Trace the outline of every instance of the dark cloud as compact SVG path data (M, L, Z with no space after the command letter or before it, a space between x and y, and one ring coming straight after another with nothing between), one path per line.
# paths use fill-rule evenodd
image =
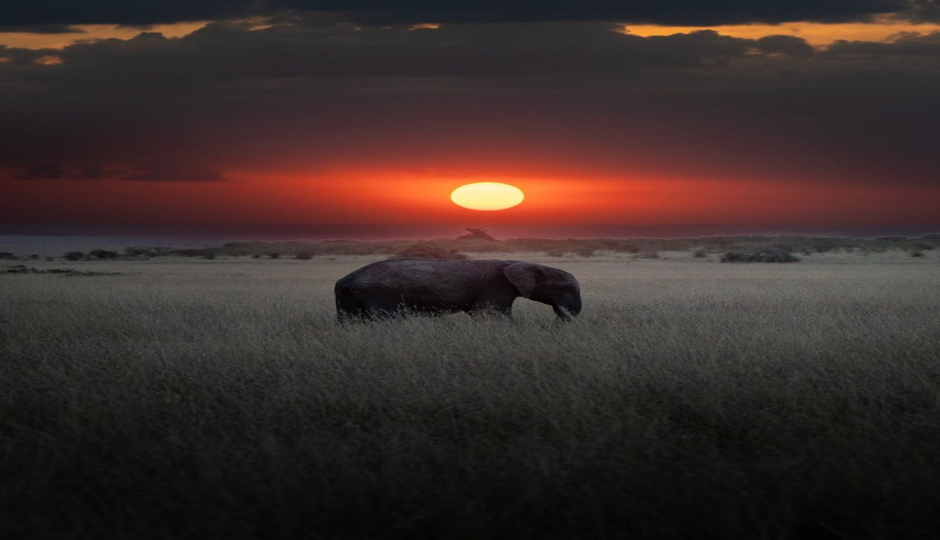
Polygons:
M713 25L758 22L768 23L809 20L831 22L863 20L872 16L904 12L920 18L933 18L938 10L935 0L724 0L718 3L699 0L459 0L399 0L391 2L384 0L127 0L120 2L104 0L5 0L0 17L0 26L27 26L89 24L143 25L269 15L289 10L301 12L331 13L361 24L394 25L434 22L443 23L484 23L552 21L610 21L675 25Z
M844 42L819 50L794 37L734 38L709 31L647 38L615 32L610 23L559 23L446 25L434 31L352 26L297 19L260 30L236 23L214 23L181 39L146 32L133 39L88 41L55 52L0 48L0 111L0 167L19 170L54 158L56 163L152 164L124 172L122 178L144 181L220 181L218 167L253 170L338 170L346 167L476 169L520 172L548 169L563 174L711 176L852 182L911 183L938 182L932 148L939 116L935 93L940 84L940 35L906 36L887 43ZM42 64L38 58L55 54L62 64ZM72 168L61 174L81 175Z
M828 48L829 56L844 56L863 55L876 58L912 56L918 56L933 60L940 57L940 32L928 35L912 34L902 34L890 42L838 41Z
M749 50L762 48L757 42L727 37L710 30L664 37L646 38L615 32L613 26L593 23L543 23L524 25L465 25L436 30L416 30L373 28L358 30L347 27L281 27L251 32L245 25L214 23L182 39L164 39L160 34L143 33L131 40L104 40L70 46L59 53L65 63L64 69L35 71L37 81L122 93L139 84L162 94L177 87L194 87L233 81L293 77L316 78L348 77L363 79L402 77L516 77L544 73L550 74L631 71L712 64L741 56Z
M251 7L260 3L253 0L126 0L118 2L106 0L4 0L3 8L0 12L0 26L32 26L66 24L102 24L141 25L215 19L247 15L258 11Z
M535 21L607 21L688 26L755 23L774 23L792 21L812 21L837 22L863 20L872 16L894 13L907 9L912 2L901 0L828 0L823 2L812 0L727 0L720 2L704 2L700 0L635 0L627 2L620 0L604 0L582 1L577 0L519 1L484 0L480 1L437 2L433 0L417 0L395 3L391 6L382 1L353 2L351 7L343 7L344 2L321 2L316 0L300 1L296 3L301 7L315 9L325 4L347 11L355 21L368 24L395 24L429 22L452 23L530 22Z
M95 180L109 178L115 178L120 176L120 171L109 169L102 165L95 164L81 167L68 173L68 178L80 180Z
M68 24L46 24L42 25L26 25L22 26L10 25L0 25L0 33L14 32L40 34L65 34L84 33L84 30Z
M200 182L225 180L224 175L217 169L199 165L191 165L172 163L149 163L141 165L129 166L118 165L108 166L97 164L88 165L77 167L65 167L55 164L43 164L33 165L15 173L14 178L22 180L49 180L66 178L76 180L93 180L112 179L132 181L171 182Z
M759 50L764 53L769 54L779 54L788 55L796 57L807 57L812 55L816 50L804 40L793 36L777 35L773 35L757 39L756 43Z
M63 169L58 165L46 164L37 164L29 167L14 174L16 179L29 180L59 179L63 177L65 173Z
M30 67L38 64L41 59L48 57L55 57L60 51L53 49L35 49L13 48L2 45L0 45L0 67L4 67L8 69L18 67ZM8 71L4 73L0 73L0 81L9 80L13 73Z
M899 15L904 18L916 22L940 22L940 0L921 0L910 2L906 10Z
M226 179L219 170L209 167L194 165L185 165L170 163L151 163L132 168L121 176L122 180L139 181L168 182L196 182L219 181Z

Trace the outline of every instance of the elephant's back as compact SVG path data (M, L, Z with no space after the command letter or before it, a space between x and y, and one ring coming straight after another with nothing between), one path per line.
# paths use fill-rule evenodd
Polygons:
M434 284L442 280L457 281L468 278L480 277L489 271L500 270L509 263L504 261L492 260L449 260L402 258L375 262L354 271L339 280L336 285L337 289L346 288L359 289L373 287L409 287Z

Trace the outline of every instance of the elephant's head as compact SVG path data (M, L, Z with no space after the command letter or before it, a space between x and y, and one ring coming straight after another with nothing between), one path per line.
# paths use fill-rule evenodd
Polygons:
M577 316L580 312L582 307L579 282L572 274L558 269L536 264L523 262L516 262L504 268L504 274L508 281L519 290L520 295L526 298L552 306L557 316L562 319L569 321L572 315Z

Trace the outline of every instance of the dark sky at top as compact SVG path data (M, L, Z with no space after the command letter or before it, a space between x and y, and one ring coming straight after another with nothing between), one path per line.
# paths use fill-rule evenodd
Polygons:
M690 0L450 0L164 0L160 1L66 0L5 0L3 22L7 26L32 26L106 23L128 25L141 25L269 15L286 11L334 13L348 20L385 25L434 22L441 23L487 23L553 21L619 21L691 26L759 22L813 21L828 22L862 20L876 15L895 14L917 18L937 17L937 4L931 0L718 0L712 1Z
M81 32L75 25L106 24L140 26L141 34L129 39L87 39L58 50L0 46L0 186L12 193L0 207L8 221L61 220L101 215L91 194L97 181L120 181L129 186L165 181L180 184L230 182L233 171L326 175L347 170L440 171L512 176L554 175L606 179L649 177L721 179L806 186L809 199L813 184L934 190L940 185L938 158L940 114L940 33L898 35L886 41L841 41L818 47L794 36L732 37L715 30L642 38L618 30L632 24L712 26L743 23L818 22L940 21L940 4L933 0L623 1L345 1L283 0L137 1L5 0L0 15L0 44L5 31L44 33ZM53 198L58 185L88 185L87 214L56 215L55 206L37 203L39 184ZM212 20L191 34L172 39L147 30L147 25ZM923 222L940 216L918 206L909 218ZM839 216L864 223L867 215ZM904 212L894 208L891 219L903 219ZM438 28L412 27L433 22Z

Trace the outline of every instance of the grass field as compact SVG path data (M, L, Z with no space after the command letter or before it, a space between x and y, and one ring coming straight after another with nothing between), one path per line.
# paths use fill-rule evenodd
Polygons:
M655 261L619 256L583 258L512 255L569 270L581 280L585 312L572 324L557 324L549 307L518 299L514 321L456 316L337 327L331 287L340 276L378 257L316 257L312 260L180 260L29 263L36 267L123 272L118 276L0 275L0 537L9 539L384 538L419 539L797 538L914 539L940 536L940 257L931 252L917 259L891 253L814 255L797 264L723 264L675 252Z

